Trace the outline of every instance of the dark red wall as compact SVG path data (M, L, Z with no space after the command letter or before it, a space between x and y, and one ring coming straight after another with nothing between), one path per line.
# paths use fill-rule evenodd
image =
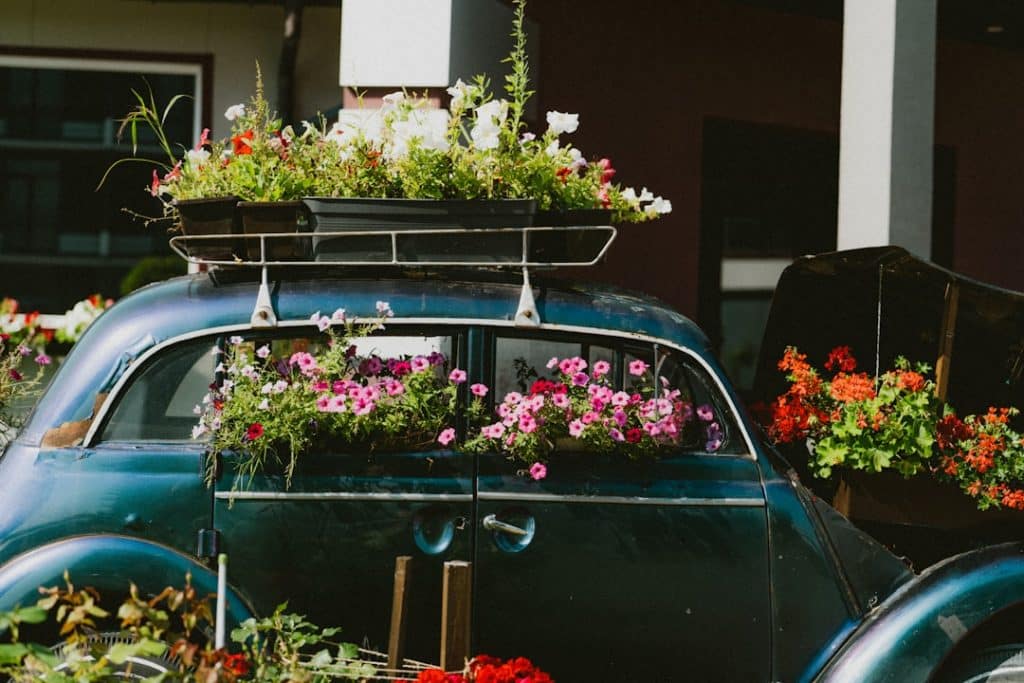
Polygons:
M603 0L534 0L527 12L540 26L541 43L538 94L541 113L550 109L581 113L580 130L568 138L589 157L608 156L620 173L615 178L628 185L645 186L673 201L674 213L653 223L624 227L605 267L580 276L610 281L659 296L691 316L697 310L700 220L702 123L706 117L719 117L838 134L842 48L842 23L763 9L725 0L679 0L674 2ZM1024 161L1024 54L955 41L939 41L937 61L936 143L953 147L957 156L954 249L954 269L1011 288L1024 289L1024 268L1020 264L1024 242L1024 175L1018 170Z

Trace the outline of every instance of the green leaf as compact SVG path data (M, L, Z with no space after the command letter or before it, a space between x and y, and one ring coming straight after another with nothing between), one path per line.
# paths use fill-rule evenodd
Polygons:
M48 616L48 611L36 606L31 606L14 610L14 615L17 620L23 623L36 624L44 622Z
M328 650L324 649L316 653L311 659L309 663L310 667L319 668L329 665L332 661L332 658Z
M9 644L0 644L0 665L19 664L24 656L29 653L29 649L25 644L19 643L11 643Z

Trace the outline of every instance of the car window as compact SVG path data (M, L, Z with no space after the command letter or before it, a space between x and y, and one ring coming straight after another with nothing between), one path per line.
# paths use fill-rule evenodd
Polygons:
M216 360L211 339L180 344L165 350L149 361L123 390L100 438L104 441L190 441L192 428L198 420L193 410L206 393L213 378Z
M497 402L510 391L525 393L537 379L556 379L558 368L547 368L550 358L583 357L591 366L598 360L608 361L614 370L614 388L632 391L639 387L638 377L630 372L630 364L639 360L660 378L658 384L680 392L675 399L688 405L692 415L681 436L679 449L690 452L725 453L747 452L734 418L730 413L726 402L703 368L686 355L674 350L657 349L655 345L639 345L634 342L609 343L607 339L565 335L555 336L506 335L498 333L495 339L493 365L494 398Z

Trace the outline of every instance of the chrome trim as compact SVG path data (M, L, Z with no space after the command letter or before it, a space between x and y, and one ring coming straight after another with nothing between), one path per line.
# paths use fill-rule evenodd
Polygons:
M217 491L214 497L219 500L266 501L352 501L419 502L473 502L473 494L428 493L338 492L303 492Z
M613 337L619 339L625 338L653 344L663 344L692 358L709 375L733 414L737 416L736 424L747 448L747 453L735 455L750 460L756 460L754 443L730 394L718 375L703 358L692 350L669 340L634 332L570 325L544 323L534 329L541 331L557 331ZM121 390L139 368L153 355L170 345L197 338L253 330L252 326L247 323L198 330L169 338L155 345L135 359L109 391L107 398L95 416L83 441L83 448L93 447L98 429L105 419L111 407L118 398ZM431 317L410 317L406 318L389 318L387 325L470 325L515 328L515 320ZM292 327L314 327L308 319L279 321L276 329ZM370 322L372 318L356 318L355 323Z
M477 495L478 500L499 501L571 503L592 504L609 504L696 507L765 507L765 501L761 498L737 498L733 497L713 498L693 498L689 497L669 498L618 496L563 495L538 493L507 493L479 491Z

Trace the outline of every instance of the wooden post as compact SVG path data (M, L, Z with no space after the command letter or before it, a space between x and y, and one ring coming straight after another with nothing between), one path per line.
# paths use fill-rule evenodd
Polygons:
M936 395L940 400L945 401L947 397L952 353L958 309L959 287L956 282L952 281L947 284L945 295L944 313L940 330L938 356L935 372L936 380Z
M395 564L392 612L389 638L388 657L388 669L400 669L404 658L409 588L412 556L397 556Z
M443 582L440 667L445 671L460 671L464 667L466 659L470 656L472 570L471 563L463 561L449 561L444 564Z

